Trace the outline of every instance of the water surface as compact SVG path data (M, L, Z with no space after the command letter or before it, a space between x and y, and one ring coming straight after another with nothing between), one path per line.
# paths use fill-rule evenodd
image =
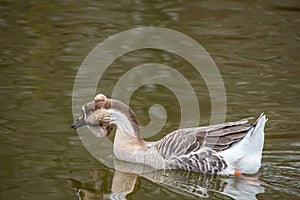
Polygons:
M127 199L183 199L200 198L196 194L202 191L203 196L208 199L229 199L238 194L240 198L275 199L300 199L299 171L300 167L299 115L300 37L299 31L300 15L300 5L298 1L256 1L252 2L226 1L154 1L150 2L134 1L59 1L43 2L31 1L2 1L0 7L1 42L0 47L0 111L0 174L1 178L0 199L77 199L81 196L100 199L107 198L119 186L112 183L122 183L124 177L130 180ZM205 47L216 63L222 75L227 95L227 121L252 116L256 117L262 112L266 113L269 119L267 124L262 166L257 176L261 182L257 185L252 185L232 177L212 176L178 172L154 176L138 176L109 169L91 156L82 144L76 132L69 127L73 120L71 96L76 73L85 56L100 42L119 32L142 26L153 26L169 28L183 33L193 38ZM210 113L210 102L208 90L203 80L184 59L169 53L156 50L142 50L126 54L113 63L99 84L102 92L109 95L120 76L134 66L151 62L163 63L176 69L186 76L196 90L199 99L201 115L200 125L209 125ZM158 85L147 85L136 91L130 102L142 125L149 123L148 108L158 102L166 108L168 118L162 132L151 139L156 139L177 128L180 120L180 112L174 109L178 103L171 91Z

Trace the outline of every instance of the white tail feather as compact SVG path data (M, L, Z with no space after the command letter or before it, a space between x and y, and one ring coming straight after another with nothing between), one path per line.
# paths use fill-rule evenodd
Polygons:
M224 151L219 153L225 160L228 164L228 168L223 173L233 174L233 171L236 170L240 171L241 173L252 174L256 173L259 169L261 164L262 153L264 142L264 130L265 124L267 120L266 116L263 112L254 124L253 123L253 127L249 130L247 135L239 142L228 149Z

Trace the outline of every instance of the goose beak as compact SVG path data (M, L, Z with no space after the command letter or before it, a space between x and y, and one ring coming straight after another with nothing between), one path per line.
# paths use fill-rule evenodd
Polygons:
M83 115L82 115L72 124L71 128L76 129L82 126L87 125L86 121L85 120Z

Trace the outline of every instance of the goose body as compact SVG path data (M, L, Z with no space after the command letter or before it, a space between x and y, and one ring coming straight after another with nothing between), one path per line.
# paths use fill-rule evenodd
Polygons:
M98 94L93 101L82 106L82 114L71 127L75 129L81 126L86 125L98 137L104 137L109 135L115 125L116 127L116 133L114 141L114 153L117 159L137 163L142 163L158 169L176 169L213 174L235 174L237 171L242 173L253 174L259 170L261 163L262 151L264 143L264 127L267 120L265 114L261 114L254 124L248 124L248 119L244 119L234 122L228 122L209 126L180 129L170 133L158 141L150 142L143 140L141 136L138 122L135 114L127 105L117 100L109 99L102 94Z

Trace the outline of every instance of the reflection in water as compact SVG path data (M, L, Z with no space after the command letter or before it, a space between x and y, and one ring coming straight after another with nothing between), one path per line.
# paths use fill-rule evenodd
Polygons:
M156 26L174 29L188 35L203 45L217 64L224 80L227 96L227 121L258 115L260 111L266 111L269 119L266 129L266 136L262 166L258 176L264 183L265 193L256 195L258 199L270 200L279 199L300 199L299 182L300 157L299 122L300 104L299 87L300 64L299 0L271 1L231 1L227 0L201 1L192 0L122 1L103 0L81 1L68 0L38 1L34 0L22 1L3 0L0 7L1 44L0 49L0 91L1 95L0 120L0 173L1 177L0 192L0 199L74 199L75 193L70 189L68 171L82 170L76 174L72 174L74 187L80 189L79 194L93 195L101 199L110 197L113 173L96 161L91 161L91 156L85 150L78 137L69 127L71 121L71 95L75 74L86 55L100 42L111 36L127 29L144 26ZM106 90L101 92L108 94L121 75L128 71L129 67L147 63L160 63L175 67L188 78L199 96L201 116L200 124L207 125L210 117L210 97L203 80L194 72L187 62L166 53L160 52L139 51L135 54L122 56L120 62L113 63L103 82L98 84ZM149 123L148 108L158 102L164 106L168 112L168 118L162 134L177 129L180 113L172 108L177 105L173 93L161 87L145 87L137 91L131 102L143 126ZM141 181L127 197L140 200L158 197L162 199L188 199L146 179L140 177ZM231 185L242 185L243 180L219 177L212 178L211 184L221 185L220 181L225 182L228 188L230 180L236 182ZM214 192L206 188L211 199L221 199L219 195L235 193L236 189ZM91 181L81 181L88 179L90 170L93 174ZM158 135L149 139L156 140L164 135ZM244 191L252 186L243 186Z
M80 183L72 179L74 189L76 189L78 198L83 200L100 199L106 198L109 199L127 199L127 196L133 193L136 187L136 183L139 177L142 177L162 186L171 191L182 195L188 198L197 199L211 197L216 197L219 199L256 199L256 195L260 193L264 193L264 187L260 185L259 181L256 182L242 179L225 176L211 175L182 171L170 170L166 171L162 170L150 171L151 169L143 165L128 163L121 161L116 161L115 164L116 169L113 177L109 194L103 193L103 187L105 187L106 180L108 179L107 174L100 172L102 171L95 170L92 172L93 176L93 182L88 182Z
M84 181L80 182L73 178L71 178L72 186L76 191L76 196L77 194L78 199L86 200L93 199L102 199L103 195L104 195L103 191L105 191L106 184L105 186L105 184L107 179L109 178L107 173L106 173L102 170L93 170L89 173L91 173L92 179L87 181Z
M113 180L111 190L111 195L110 195L112 199L126 199L126 195L131 193L134 190L136 182L138 176L136 174L132 173L125 172L117 170L116 169L114 173Z

